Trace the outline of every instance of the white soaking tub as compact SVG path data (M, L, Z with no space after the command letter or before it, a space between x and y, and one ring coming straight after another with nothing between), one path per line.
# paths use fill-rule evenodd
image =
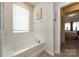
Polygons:
M4 46L3 51L3 55L2 53L3 57L33 57L38 56L42 51L43 53L44 47L44 42L43 41L39 41L41 42L39 43L34 40L31 41L33 42L19 42L17 45L17 42L13 43L9 43Z

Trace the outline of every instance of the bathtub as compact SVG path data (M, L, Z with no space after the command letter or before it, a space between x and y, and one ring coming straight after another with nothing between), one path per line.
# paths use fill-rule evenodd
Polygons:
M32 42L28 43L30 42L21 42L17 44L16 43L18 42L13 43L9 43L4 46L2 56L5 57L36 57L41 54L44 50L44 42L42 41L40 41L40 43L33 41Z

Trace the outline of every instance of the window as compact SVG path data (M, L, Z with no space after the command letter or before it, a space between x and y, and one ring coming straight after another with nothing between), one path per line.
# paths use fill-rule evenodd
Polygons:
M79 22L73 22L73 31L77 31L75 30L79 31Z
M70 23L65 23L65 30L70 30L70 25L71 27Z
M29 32L29 10L24 8L17 5L13 5L13 32L16 33L25 32Z

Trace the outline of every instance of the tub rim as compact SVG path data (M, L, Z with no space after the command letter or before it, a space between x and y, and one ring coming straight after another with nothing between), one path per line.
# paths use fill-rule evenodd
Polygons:
M37 46L41 44L44 44L46 42L39 42L41 43L37 43L37 44L32 46L28 48L26 48L17 52L16 52L10 57L13 57L17 55L26 51Z

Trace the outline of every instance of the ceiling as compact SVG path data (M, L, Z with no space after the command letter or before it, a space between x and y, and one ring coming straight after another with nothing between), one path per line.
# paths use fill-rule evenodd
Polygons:
M28 2L26 3L30 4L34 6L40 3L41 2Z

